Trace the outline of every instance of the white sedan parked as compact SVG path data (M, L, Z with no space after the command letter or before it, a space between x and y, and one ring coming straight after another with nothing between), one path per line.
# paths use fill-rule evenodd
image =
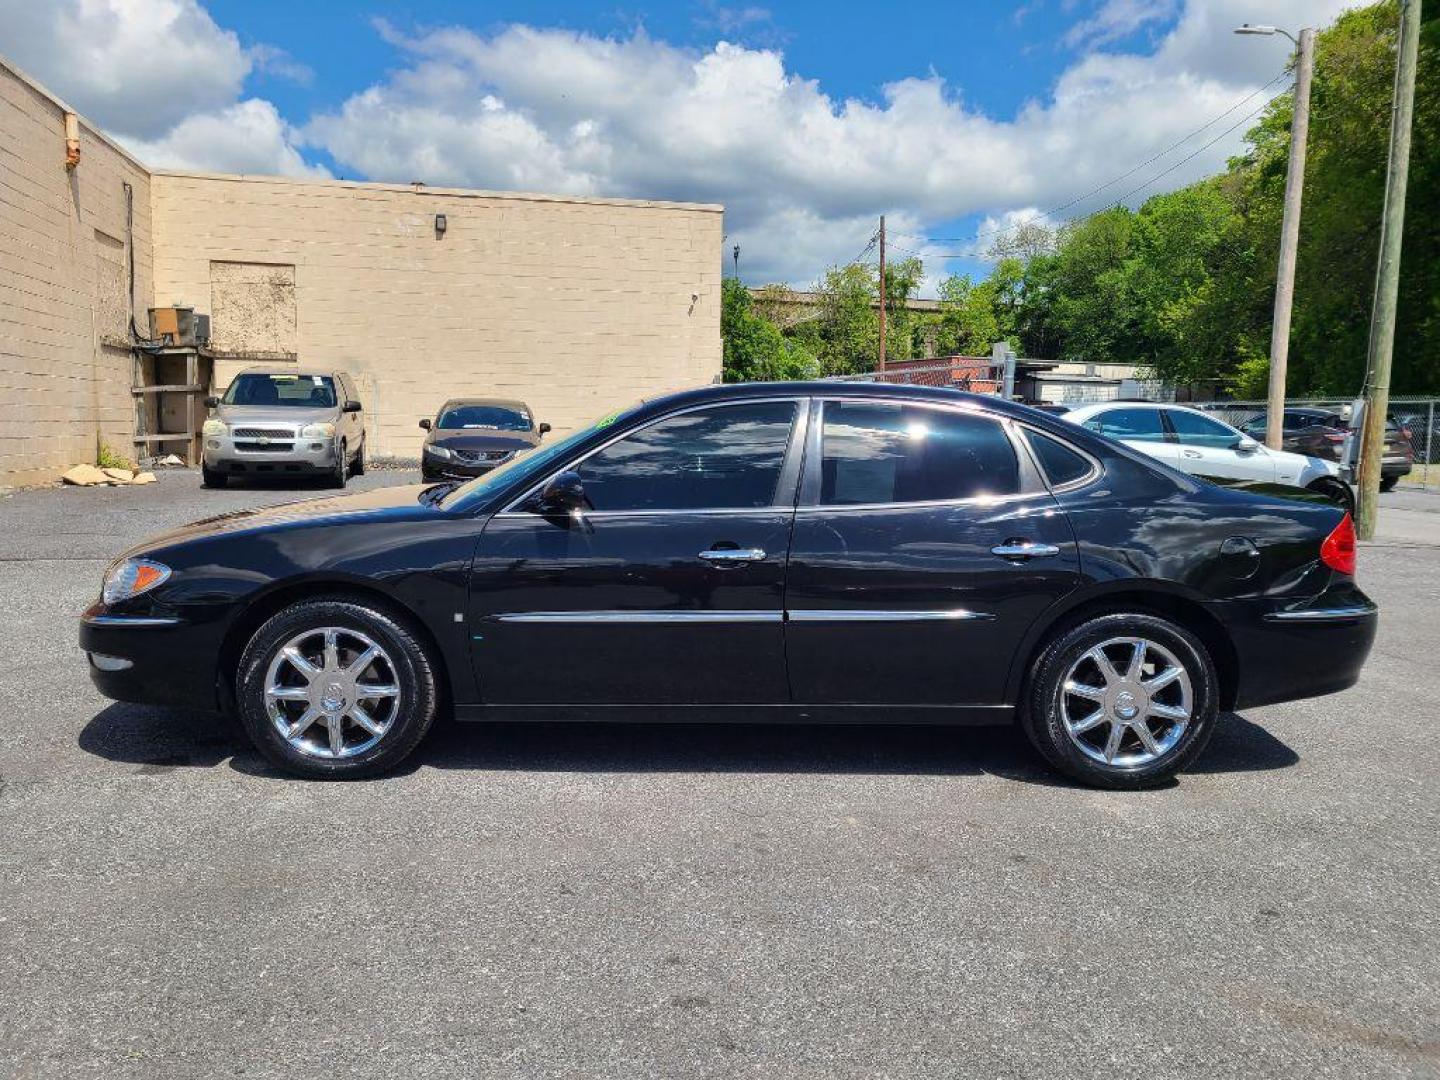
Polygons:
M1335 461L1270 449L1236 429L1198 410L1176 405L1127 402L1104 402L1084 405L1064 414L1064 419L1119 440L1171 466L1193 475L1225 481L1250 481L1280 484L1314 490L1346 508L1353 508L1353 494Z

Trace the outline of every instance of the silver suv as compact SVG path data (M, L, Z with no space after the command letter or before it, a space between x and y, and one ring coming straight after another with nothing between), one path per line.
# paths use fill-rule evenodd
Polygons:
M204 423L203 482L206 487L223 487L230 476L322 475L328 477L334 487L344 487L349 476L363 474L365 453L363 411L352 378L344 371L252 368L236 374L223 396L205 399L213 415Z

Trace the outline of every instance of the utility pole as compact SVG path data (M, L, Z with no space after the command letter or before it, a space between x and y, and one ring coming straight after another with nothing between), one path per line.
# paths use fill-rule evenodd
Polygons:
M878 237L879 245L879 347L878 370L883 373L886 368L886 323L887 313L885 216L880 215Z
M1287 32L1276 27L1245 24L1233 32L1248 35L1266 35L1283 34L1297 45L1297 71L1283 212L1281 239L1273 314L1268 394L1266 445L1275 450L1282 449L1284 412L1295 271L1308 132L1310 92L1313 71L1314 29L1306 28L1300 31L1298 40Z
M1391 374L1412 123L1421 14L1419 0L1400 0L1398 45L1386 187L1368 353L1368 368L1361 442L1357 531L1360 539L1370 540L1374 534Z

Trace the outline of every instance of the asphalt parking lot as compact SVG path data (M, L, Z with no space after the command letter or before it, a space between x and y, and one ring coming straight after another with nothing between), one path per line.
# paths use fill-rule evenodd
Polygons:
M1341 695L1229 716L1199 765L1166 790L1120 795L1071 787L1043 769L1018 733L1002 730L535 725L438 727L402 774L361 784L308 784L276 775L221 721L104 701L89 685L75 630L109 557L160 528L228 509L306 496L284 489L202 491L195 473L168 472L151 488L21 491L2 498L0 741L0 1076L704 1077L1396 1077L1440 1074L1440 754L1440 495L1401 490L1385 497L1381 538L1361 552L1360 581L1382 607L1380 637L1361 685ZM415 474L380 472L355 484L409 483Z

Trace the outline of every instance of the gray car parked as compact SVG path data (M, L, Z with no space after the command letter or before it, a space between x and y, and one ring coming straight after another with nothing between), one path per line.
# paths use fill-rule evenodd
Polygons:
M213 414L204 424L203 483L210 487L224 486L230 476L322 475L329 478L334 487L344 487L349 476L364 473L365 459L363 408L350 375L339 370L281 370L254 367L236 374L223 396L205 399Z

